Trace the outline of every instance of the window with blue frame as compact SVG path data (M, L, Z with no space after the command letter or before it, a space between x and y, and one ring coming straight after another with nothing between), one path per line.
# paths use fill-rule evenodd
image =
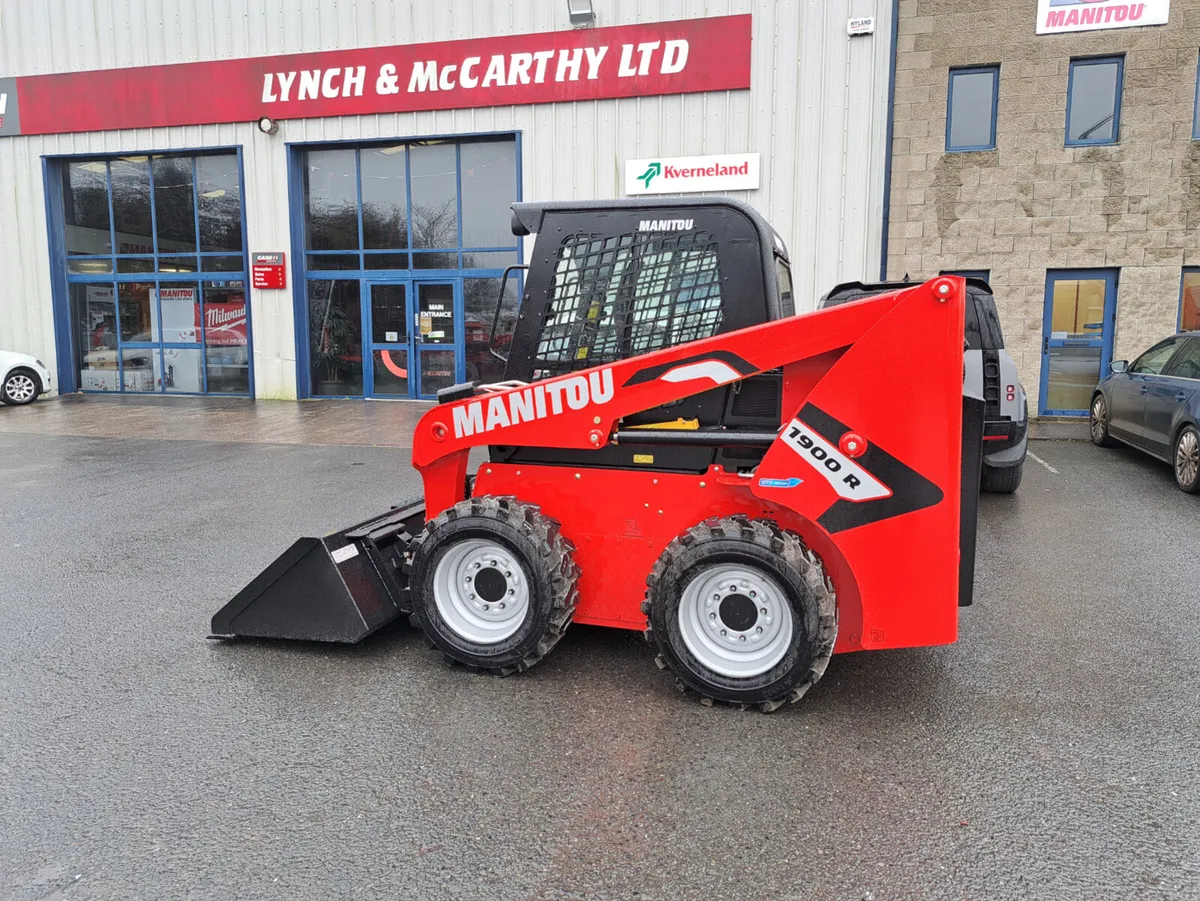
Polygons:
M518 147L515 134L477 138L392 142L385 144L313 147L299 151L298 161L303 199L303 253L307 307L309 393L318 396L430 396L434 385L434 360L439 378L453 384L452 368L467 378L494 380L502 375L502 365L487 349L502 346L516 323L518 282L511 277L505 291L495 337L491 330L504 269L519 262L519 244L511 229L511 204L519 198ZM455 309L445 328L425 329L422 318L426 300ZM439 277L459 285L453 300L436 296L440 290L426 283ZM419 384L407 374L410 358L431 364ZM422 346L439 342L453 349L454 356ZM381 289L379 282L404 283L405 290ZM378 328L385 319L395 327Z
M954 152L995 150L996 146L996 127L998 107L999 65L951 69L949 75L945 150Z
M1200 56L1198 56L1197 74L1195 90L1193 128L1192 136L1194 140L1200 140Z
M1077 145L1112 144L1118 143L1123 75L1123 57L1075 59L1071 60L1068 83L1065 145Z
M246 263L240 158L235 151L197 155L158 154L56 161L62 198L61 221L70 307L71 341L80 388L86 391L249 394L250 389L249 318L246 300Z

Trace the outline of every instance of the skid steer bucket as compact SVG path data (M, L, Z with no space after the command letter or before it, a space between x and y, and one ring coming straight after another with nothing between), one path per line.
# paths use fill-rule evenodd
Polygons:
M321 538L304 537L298 540L213 616L211 638L224 639L247 637L355 643L405 613L403 555L411 539L424 525L424 502L419 500L394 508L383 515Z

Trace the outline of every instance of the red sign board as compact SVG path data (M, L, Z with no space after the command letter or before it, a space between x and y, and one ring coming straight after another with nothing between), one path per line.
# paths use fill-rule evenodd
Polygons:
M42 134L251 121L263 117L284 119L463 108L745 89L750 87L751 15L743 15L441 42L15 78L18 134Z
M286 288L286 255L281 252L276 253L252 253L252 287L260 289L281 289Z
M232 303L208 303L204 305L205 327L204 338L207 346L244 346L248 345L246 306L243 301Z

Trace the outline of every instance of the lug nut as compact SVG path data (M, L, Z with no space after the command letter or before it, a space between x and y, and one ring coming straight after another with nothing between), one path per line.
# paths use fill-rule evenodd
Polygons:
M760 608L760 614L764 616L766 616L768 611L765 607L761 607L763 608Z
M749 593L749 597L753 599L757 596L755 591L751 590Z
M476 599L476 595L474 593L470 593L469 595L469 599L471 600L475 600Z
M756 634L762 634L763 630L762 627L756 627Z
M502 602L498 605L499 609L504 610L506 607L505 603Z
M715 612L709 614L709 619L715 621L717 616Z
M488 604L483 604L482 608L484 612L489 612L490 608Z
M508 591L508 595L513 596L511 595L515 595L515 589L510 588Z
M725 629L721 629L723 630L720 630L720 634L723 638L727 636L727 632Z
M739 636L739 642L744 642L746 641L746 637L746 635Z

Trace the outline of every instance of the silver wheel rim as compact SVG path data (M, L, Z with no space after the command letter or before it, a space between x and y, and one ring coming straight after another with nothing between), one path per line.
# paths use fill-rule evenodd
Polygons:
M1195 483L1200 466L1200 442L1195 431L1187 428L1181 436L1177 444L1175 459L1175 466L1177 479L1180 484L1189 487Z
M704 569L683 588L678 614L682 640L689 651L704 667L720 675L732 678L750 678L770 671L785 657L792 642L794 626L791 607L786 594L777 581L757 569L738 564L721 564Z
M19 373L10 377L7 383L7 393L10 398L19 402L23 402L27 401L33 397L35 392L36 387L33 381L29 376Z
M1094 440L1099 440L1103 439L1106 427L1106 410L1105 403L1102 397L1097 397L1092 406L1091 411L1091 433Z
M512 553L502 545L482 539L470 539L452 546L443 556L435 568L433 590L436 607L445 624L458 636L474 643L486 645L499 643L512 636L524 622L529 606L529 586L526 574Z

